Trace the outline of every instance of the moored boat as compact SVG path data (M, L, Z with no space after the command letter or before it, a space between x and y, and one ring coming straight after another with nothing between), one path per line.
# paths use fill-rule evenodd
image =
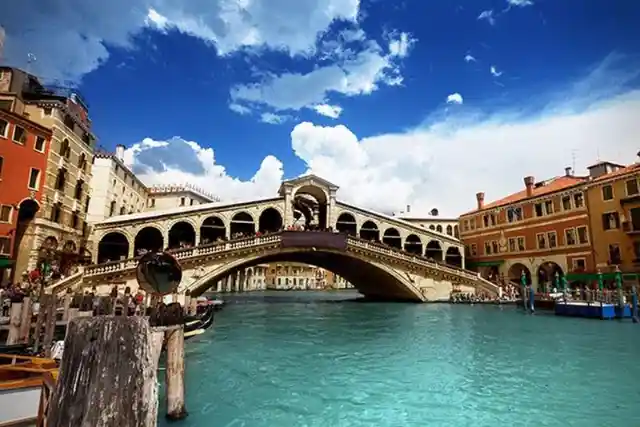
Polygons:
M184 321L184 335L185 339L188 339L205 332L213 324L216 310L214 305L207 305L201 314L194 316L185 316Z
M23 356L12 354L0 354L0 409L0 427L35 425L37 419L42 387L45 376L50 375L56 380L58 373L58 364L51 359Z

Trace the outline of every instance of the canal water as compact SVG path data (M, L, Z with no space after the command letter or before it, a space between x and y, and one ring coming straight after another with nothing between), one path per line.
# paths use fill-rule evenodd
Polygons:
M280 292L229 297L229 304L218 314L214 328L187 343L187 420L169 424L161 417L159 426L202 427L428 427L563 426L598 427L626 425L640 427L640 325L624 322L557 318L551 315L525 315L514 307L344 302L356 294L330 293Z

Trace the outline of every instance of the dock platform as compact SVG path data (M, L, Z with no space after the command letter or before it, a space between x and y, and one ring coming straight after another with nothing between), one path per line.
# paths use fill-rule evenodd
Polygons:
M631 318L632 314L631 305L626 303L622 309L617 305L609 303L603 303L595 302L591 303L578 301L557 301L554 310L555 314L561 316L575 317L592 318L605 320L609 320L619 318Z

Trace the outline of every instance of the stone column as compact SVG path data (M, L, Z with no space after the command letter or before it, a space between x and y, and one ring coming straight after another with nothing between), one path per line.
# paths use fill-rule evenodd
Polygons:
M293 210L293 199L292 188L288 186L285 186L285 190L284 203L285 203L284 210L284 226L285 228L292 225L294 221Z
M335 226L334 222L335 220L334 216L336 208L336 190L329 190L329 199L327 205L326 221L327 227L333 227L335 230Z

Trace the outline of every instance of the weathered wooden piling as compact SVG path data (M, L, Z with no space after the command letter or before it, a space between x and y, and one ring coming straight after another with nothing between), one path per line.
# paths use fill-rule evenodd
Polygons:
M45 330L43 344L44 355L48 358L51 357L51 353L53 340L56 324L56 315L57 303L55 295L49 295L49 298L47 298L45 307L40 308L46 310L45 319Z
M166 349L167 353L165 374L166 375L167 412L166 417L171 420L179 420L184 418L188 415L185 406L185 397L184 374L185 365L184 360L184 330L182 324L173 330L166 331Z
M30 341L30 333L32 324L33 306L32 301L30 297L25 297L22 303L22 308L20 324L19 335L19 342L27 345Z
M9 330L6 343L8 345L13 345L19 343L21 321L22 311L22 303L17 302L13 302L10 307L10 311Z
M156 427L158 402L152 332L145 317L130 316L100 316L98 317L73 319L69 324L60 374L50 407L48 418L48 427Z

